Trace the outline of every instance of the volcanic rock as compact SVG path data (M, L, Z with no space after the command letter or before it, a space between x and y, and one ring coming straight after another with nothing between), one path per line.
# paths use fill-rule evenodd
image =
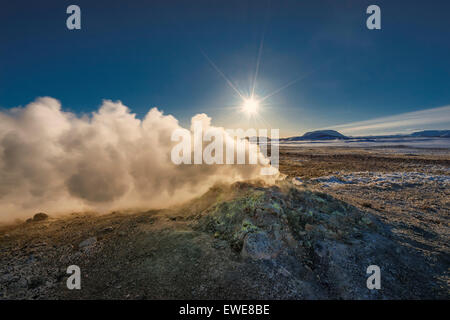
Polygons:
M33 217L33 221L41 221L46 220L48 219L48 215L44 213L40 212L41 213L36 213Z

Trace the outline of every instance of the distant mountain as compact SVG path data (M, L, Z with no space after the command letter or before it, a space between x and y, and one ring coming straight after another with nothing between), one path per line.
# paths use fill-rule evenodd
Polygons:
M349 138L336 131L332 130L317 130L319 131L314 131L305 133L303 136L296 136L288 138L282 139L279 140L289 141L293 141L314 140L334 140L339 139L343 140L345 139L349 139Z
M345 140L349 139L361 141L376 141L373 139L379 139L384 138L388 139L397 138L420 137L433 137L450 138L450 130L426 130L409 134L404 134L372 136L355 136L349 137L345 136L338 132L333 130L318 130L305 133L303 136L297 136L286 138L282 138L278 140L283 141L305 141L310 140L314 141L327 140Z
M410 136L419 137L450 137L450 130L424 130L426 131L415 132L410 135Z

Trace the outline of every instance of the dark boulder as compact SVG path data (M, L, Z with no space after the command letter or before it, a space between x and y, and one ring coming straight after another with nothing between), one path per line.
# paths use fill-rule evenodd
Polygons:
M48 219L48 215L44 213L40 212L41 213L36 213L33 217L33 221L42 221Z

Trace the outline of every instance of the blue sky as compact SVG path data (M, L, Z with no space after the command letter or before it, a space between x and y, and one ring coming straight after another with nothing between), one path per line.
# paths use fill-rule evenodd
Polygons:
M64 109L80 114L95 111L104 99L120 100L141 118L154 105L175 117L185 126L195 114L203 112L212 117L214 124L230 128L250 126L280 128L282 136L297 134L314 129L340 126L375 119L401 119L402 115L420 111L423 123L417 120L400 128L389 126L389 132L428 129L450 129L449 108L440 108L438 115L434 109L450 105L450 1L411 1L320 0L314 1L289 0L255 1L236 0L146 1L17 1L2 2L0 12L0 107L4 109L25 105L40 96L50 96L61 100ZM255 94L264 96L291 82L289 86L265 100L257 119L249 119L234 106L241 104L241 99L211 64L206 56L244 93L250 90L262 37L264 38ZM81 7L82 30L70 31L66 28L66 7L74 3ZM381 7L382 29L371 31L366 28L366 9L372 3ZM427 120L427 109L433 109L432 117Z

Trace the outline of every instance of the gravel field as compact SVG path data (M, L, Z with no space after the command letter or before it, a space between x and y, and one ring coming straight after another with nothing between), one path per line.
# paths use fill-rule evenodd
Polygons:
M28 221L0 227L0 299L320 299L449 299L449 269L450 265L449 238L449 188L450 152L441 149L431 152L378 148L282 147L280 151L280 170L288 177L275 185L269 186L260 182L238 183L214 187L203 196L179 207L145 212L115 212L105 215L90 213L75 213L61 217L48 217L43 213ZM381 266L381 290L368 290L366 268L373 264ZM79 265L82 276L82 290L67 290L68 265Z

